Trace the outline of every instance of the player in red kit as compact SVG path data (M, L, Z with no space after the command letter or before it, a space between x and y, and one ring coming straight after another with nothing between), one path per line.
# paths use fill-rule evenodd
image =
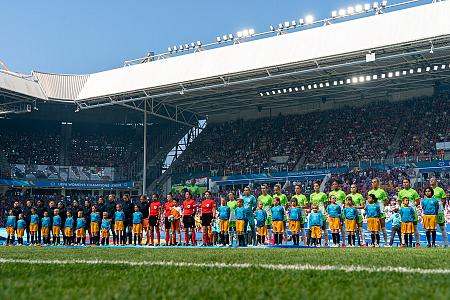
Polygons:
M176 207L176 202L173 201L173 197L171 193L170 192L167 196L167 201L164 205L165 229L165 237L166 241L165 245L168 246L170 243L170 237L171 223L169 220L169 216L171 216L172 209L175 205Z
M152 197L152 201L150 204L149 213L149 217L150 239L150 246L153 246L154 242L154 232L156 228L157 242L156 246L160 246L160 230L159 226L161 210L161 204L158 200L158 197L159 198L157 194L153 194Z
M212 245L212 233L211 229L215 211L215 202L212 198L212 196L211 192L207 191L203 194L205 195L205 200L202 201L201 208L201 218L203 234L203 245L205 246Z
M183 202L183 226L185 230L185 245L188 246L189 244L189 230L191 234L192 245L195 246L195 219L196 207L197 207L196 203L193 199L192 193L188 190L185 194L185 199Z

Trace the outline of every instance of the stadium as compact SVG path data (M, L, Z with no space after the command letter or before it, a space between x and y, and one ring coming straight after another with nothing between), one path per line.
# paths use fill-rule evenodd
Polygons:
M197 41L171 46L160 53L151 52L140 58L127 60L119 67L86 74L61 74L33 70L30 74L10 70L6 61L0 63L0 298L132 298L240 298L243 294L257 298L379 298L444 299L450 298L448 237L450 226L450 1L412 0L357 4L332 11L328 16L307 16L267 26L266 30L244 29L236 33L220 34L209 42Z

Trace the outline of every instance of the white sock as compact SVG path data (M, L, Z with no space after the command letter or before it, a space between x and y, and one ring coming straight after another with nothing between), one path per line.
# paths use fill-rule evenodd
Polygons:
M445 248L446 247L448 247L448 237L447 233L445 229L445 225L439 225L441 232Z

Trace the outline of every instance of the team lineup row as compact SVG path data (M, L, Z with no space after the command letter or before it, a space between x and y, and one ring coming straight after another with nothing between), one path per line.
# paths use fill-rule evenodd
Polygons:
M379 186L379 181L375 177L372 181L372 190L368 191L367 203L362 195L357 192L356 184L351 186L351 193L347 195L342 191L337 180L332 183L332 191L327 195L320 191L320 182L314 183L314 191L308 199L301 192L301 186L295 186L295 192L289 204L287 196L281 192L281 185L275 185L273 197L267 193L267 186L262 186L258 199L251 195L250 188L244 188L244 194L236 200L234 194L230 193L227 198L221 197L218 207L210 192L205 192L203 200L199 209L203 235L203 245L219 244L224 245L233 244L233 236L236 235L238 246L266 244L272 242L277 246L287 239L286 224L291 232L293 244L298 246L301 238L304 245L320 245L322 237L326 238L324 246L328 246L328 228L332 231L333 246L339 246L341 237L343 247L347 236L349 246L365 245L365 238L363 232L363 214L367 219L368 229L371 233L371 246L378 246L380 242L379 231L383 233L385 245L388 245L385 226L386 220L384 209L387 200L386 193ZM60 231L63 233L64 244L85 244L87 232L89 235L91 244L109 244L109 236L112 231L114 244L126 244L126 237L131 245L131 234L134 234L134 244L142 244L143 230L147 235L147 243L151 245L160 245L160 224L161 214L165 215L166 245L178 245L182 244L181 227L185 230L185 245L195 245L195 216L197 212L197 205L190 192L185 192L185 199L180 206L170 193L163 207L155 194L147 207L134 206L134 212L130 218L125 216L121 203L117 205L114 213L102 212L94 205L88 220L80 209L74 216L69 210L63 225L58 208L51 212L55 215L51 219L47 210L41 219L36 213L36 209L32 208L29 222L25 221L22 213L17 218L11 210L7 220L7 244L13 244L16 232L19 244L23 244L24 230L31 234L31 244L38 243L38 233L43 235L43 243L50 244L50 235L53 234L53 244L60 244ZM423 224L427 231L428 246L435 246L436 230L438 224L442 232L445 247L448 243L445 228L445 219L443 214L446 197L444 190L436 185L436 180L432 178L422 200L416 191L410 187L409 179L403 180L403 188L397 196L402 205L387 221L392 223L391 246L395 234L398 234L402 245L411 246L415 234L416 246L420 246L417 227L418 221L417 208L420 204L424 212ZM145 194L140 200L146 200ZM153 241L155 233L157 242ZM178 243L175 242L178 233Z

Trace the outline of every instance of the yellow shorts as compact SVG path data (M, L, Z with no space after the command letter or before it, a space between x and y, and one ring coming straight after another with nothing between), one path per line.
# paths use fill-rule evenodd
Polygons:
M181 230L180 229L180 220L178 219L174 219L171 223L171 228L170 228L172 232L177 231Z
M76 231L76 237L79 238L84 238L86 237L86 233L84 228L78 228Z
M381 230L381 226L380 219L378 218L368 218L367 221L367 227L369 231L373 232L377 232Z
M435 215L424 215L423 218L423 226L424 226L426 230L436 230L437 226L437 216Z
M15 233L14 227L12 227L8 226L7 228L6 226L7 235L14 235Z
M142 224L133 224L133 233L136 234L142 234L142 228L143 228Z
M91 232L92 233L100 232L99 231L99 223L95 222L91 222L90 226Z
M48 227L42 227L41 230L42 236L49 236L50 230L50 228Z
M24 228L18 228L17 230L17 234L18 238L22 238L24 235Z
M245 228L245 221L243 220L237 220L236 223L236 231L239 232L243 232L245 231L244 226Z
M123 231L124 229L124 222L122 221L115 221L115 225L114 226L115 230L119 231Z
M329 229L332 230L339 230L341 227L341 222L340 218L336 217L334 218L329 218Z
M402 222L401 225L401 233L404 234L410 234L414 233L414 226L413 222Z
M300 221L298 220L290 220L289 223L289 230L292 231L293 234L298 234L296 233L300 232Z
M272 221L273 231L275 233L281 233L285 232L285 225L284 221Z
M219 220L219 224L220 232L228 232L229 230L229 220Z
M321 238L322 236L322 230L321 226L313 226L310 228L311 234L311 238Z
M102 228L101 231L101 238L109 238L109 230L105 229L107 228Z
M264 225L265 226L257 227L257 235L262 236L266 236L267 234L267 227Z
M356 219L353 220L345 219L345 223L346 231L349 232L355 232L356 230Z
M52 226L52 231L53 235L59 235L60 233L60 226Z
M29 226L30 233L31 232L37 232L38 230L38 224L34 223L31 223Z
M65 236L68 237L73 236L73 232L72 228L68 227L65 227L64 233L65 231Z

